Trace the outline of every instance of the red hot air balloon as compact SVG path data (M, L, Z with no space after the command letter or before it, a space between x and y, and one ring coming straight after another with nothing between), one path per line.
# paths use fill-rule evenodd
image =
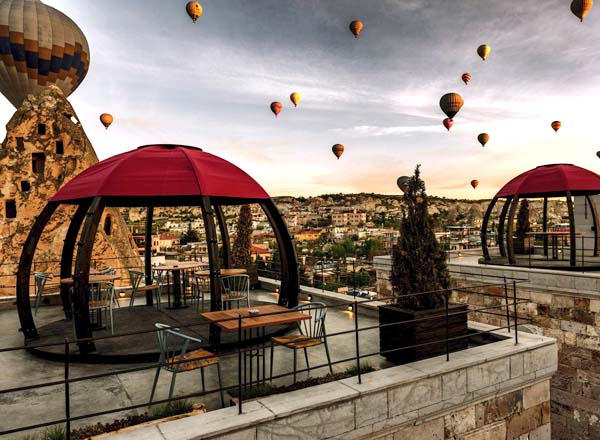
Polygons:
M562 125L560 121L553 121L551 124L552 129L556 132L560 129Z
M477 180L472 180L470 183L474 190L475 189L476 189L479 184L479 181Z
M362 22L358 20L354 20L349 24L349 28L353 35L354 35L356 39L360 34L364 26Z
M270 104L270 108L271 110L277 118L278 115L281 111L283 107L283 105L279 102L273 102Z
M449 131L452 126L453 126L453 121L451 119L447 118L443 120L443 124L445 128Z
M337 157L338 161L339 159L343 153L345 148L344 147L342 144L336 144L332 146L332 150L333 154Z

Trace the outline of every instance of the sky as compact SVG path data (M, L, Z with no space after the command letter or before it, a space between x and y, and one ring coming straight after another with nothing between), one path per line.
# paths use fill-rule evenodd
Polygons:
M194 145L234 163L255 178L271 196L369 192L397 195L396 177L411 174L418 163L430 195L478 199L491 197L511 178L540 164L571 163L599 172L598 101L600 94L600 5L596 5L582 23L569 11L570 0L519 1L515 0L202 0L204 14L194 25L185 12L186 0L45 0L72 18L87 36L91 52L91 65L86 79L69 98L100 159L150 143ZM443 115L438 99L447 92L461 93L465 103L449 133L442 125ZM15 110L7 100L0 100L0 120L8 121ZM355 40L347 27L354 18L364 22L363 33ZM106 131L97 118L106 111L116 119ZM490 56L483 62L475 51L480 44L491 45ZM283 102L284 109L276 119L268 107L273 100ZM337 161L330 148L335 142L345 145L344 155ZM483 149L476 140L479 133L489 132L490 142ZM295 109L288 96L296 90L304 97ZM463 72L470 72L473 78L467 87L460 81ZM558 134L549 125L556 119L563 123ZM469 183L473 178L481 182L475 191Z

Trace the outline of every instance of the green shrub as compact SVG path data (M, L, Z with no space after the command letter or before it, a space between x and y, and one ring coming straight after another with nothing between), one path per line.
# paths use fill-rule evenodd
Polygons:
M193 411L193 403L189 401L185 400L176 400L163 405L155 406L151 408L149 414L151 419L158 419L187 413Z
M361 363L360 366L360 370L361 374L363 374L371 372L377 370L367 362L368 363ZM356 365L352 365L354 366L349 367L344 370L344 373L351 377L357 375L357 369Z
M66 429L64 425L56 425L49 428L44 431L41 436L40 440L65 440L66 436Z

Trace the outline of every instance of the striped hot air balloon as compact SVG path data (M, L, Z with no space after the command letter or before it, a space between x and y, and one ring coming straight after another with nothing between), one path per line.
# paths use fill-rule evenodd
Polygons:
M278 115L281 111L283 107L283 105L279 102L273 102L270 104L270 108L274 115L277 117Z
M466 86L471 79L472 78L470 73L466 72L467 73L463 73L461 78L463 82L464 82Z
M562 125L560 121L553 121L551 124L552 129L556 132L560 129Z
M335 144L332 146L332 150L333 154L337 157L338 161L339 159L342 155L343 154L345 149L343 145L341 144Z
M447 116L451 121L464 104L463 98L459 94L455 93L447 93L441 97L440 102L440 106L442 110Z
M88 43L83 33L71 19L59 11L36 0L0 0L0 91L15 107L19 107L28 94L38 94L46 85L55 84L68 96L81 84L89 69L90 53Z
M573 0L570 6L571 12L579 18L582 23L583 19L588 13L591 9L593 5L593 0Z
M363 23L359 20L354 20L349 24L349 28L355 38L359 38L358 37L362 31L363 27L364 27Z

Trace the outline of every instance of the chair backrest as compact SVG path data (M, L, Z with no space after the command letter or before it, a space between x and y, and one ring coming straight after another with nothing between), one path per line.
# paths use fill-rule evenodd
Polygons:
M44 288L46 283L50 278L51 277L47 274L40 272L34 272L35 286L35 293L38 294L42 294Z
M300 305L294 308L294 310L311 315L311 320L305 320L297 322L298 329L302 335L308 336L309 338L322 339L326 336L325 327L325 320L327 311L327 307L324 303L316 302L309 303Z
M221 283L223 292L227 294L230 299L246 298L249 294L249 276L244 274L240 274L238 275L232 275L221 277Z
M160 269L152 269L152 274L153 284L155 283L161 286L165 283L166 270Z
M95 283L90 286L90 301L95 301L106 304L106 307L111 307L113 298L115 292L114 289L114 283L110 282L104 282L102 283Z
M159 363L163 364L164 368L171 371L176 368L173 364L164 364L168 360L176 356L179 356L181 360L187 351L187 349L191 340L199 343L203 342L201 338L191 338L179 332L178 329L162 323L155 323L157 337L160 353ZM183 344L181 344L181 339L183 339Z
M210 280L207 276L194 275L193 278L196 285L196 286L200 292L204 292L205 293L210 292Z
M98 273L98 274L103 275L116 275L117 270L114 268L110 266L106 266L105 268L99 270Z
M136 290L139 286L141 281L144 277L144 273L139 271L129 269L129 273L130 279L133 291L134 290Z

